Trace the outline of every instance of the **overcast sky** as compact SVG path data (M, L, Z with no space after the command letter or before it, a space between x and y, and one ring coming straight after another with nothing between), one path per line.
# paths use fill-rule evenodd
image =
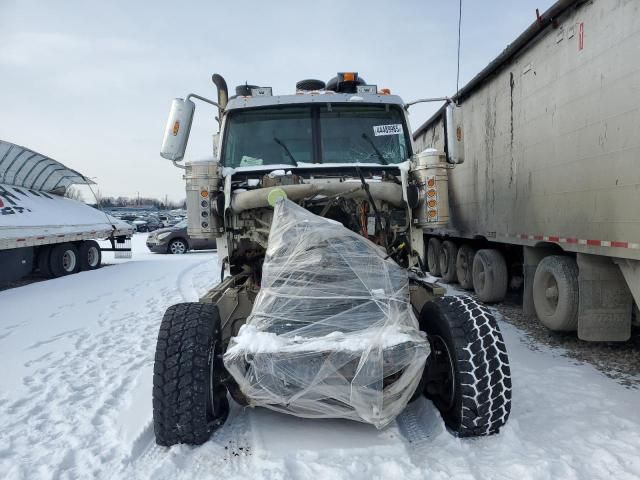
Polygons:
M156 196L177 200L184 197L181 172L158 154L171 99L193 92L215 99L215 89L210 79L214 71L225 76L230 89L242 82L274 87L274 94L293 93L297 79L309 78L329 79L338 71L357 71L369 82L388 88L408 101L421 97L450 95L455 92L458 2L450 0L380 1L267 1L217 2L210 0L187 2L172 1L0 0L0 138L38 151L95 178L103 195ZM546 10L553 0L463 0L461 86L475 75L535 19L535 9ZM200 103L197 107L186 159L211 157L211 136L217 129L213 108ZM414 130L438 107L431 104L411 108L411 122Z

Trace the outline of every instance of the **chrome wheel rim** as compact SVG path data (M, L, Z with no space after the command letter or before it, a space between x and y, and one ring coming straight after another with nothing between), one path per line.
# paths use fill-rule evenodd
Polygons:
M184 254L186 251L186 245L181 241L173 241L170 247L171 253L176 254Z

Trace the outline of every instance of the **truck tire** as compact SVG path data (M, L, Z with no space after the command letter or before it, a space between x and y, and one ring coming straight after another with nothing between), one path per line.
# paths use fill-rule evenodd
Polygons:
M92 240L80 242L79 249L80 270L83 271L94 270L100 267L101 263L101 250L99 244Z
M439 264L440 250L442 245L440 240L434 237L433 237L428 240L427 255L427 264L429 272L432 276L440 277L440 262Z
M508 273L505 258L498 250L492 249L482 249L477 251L474 257L472 273L473 279L473 288L480 301L488 303L499 302L503 300L506 294L508 285Z
M47 278L51 278L52 274L50 266L50 258L51 246L44 246L38 247L38 256L37 261L38 269L41 275Z
M199 445L207 441L215 430L224 424L229 412L229 405L223 380L226 374L222 361L221 323L217 307L211 304L195 303L181 303L168 308L163 318L158 335L155 357L153 383L153 420L156 443L165 447L181 443L193 445Z
M179 238L171 241L168 246L168 253L173 254L185 254L188 250L188 243L183 239Z
M420 314L420 326L427 334L431 349L424 372L424 395L431 400L440 412L447 427L459 437L471 437L495 434L506 422L510 414L512 389L510 369L507 351L496 321L489 311L469 296L441 297L425 304Z
M56 278L75 273L79 271L80 266L78 249L72 243L63 243L52 246L49 256L49 266L52 277Z
M443 281L447 283L455 282L457 278L456 268L456 264L458 248L455 243L449 240L445 240L442 244L440 251L439 259L440 273Z
M535 272L533 284L533 301L537 317L545 326L553 331L576 331L578 326L578 307L579 301L578 266L573 258L553 255L545 257L538 265Z
M473 290L473 277L472 273L473 269L473 262L476 251L474 248L467 244L463 244L458 250L456 261L456 274L458 282L463 289L468 290Z

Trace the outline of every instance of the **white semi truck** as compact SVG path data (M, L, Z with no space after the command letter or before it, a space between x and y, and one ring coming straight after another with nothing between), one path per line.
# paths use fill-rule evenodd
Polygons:
M523 308L552 330L576 331L580 339L595 341L627 341L640 296L640 2L608 0L583 1L563 0L554 4L501 54L412 135L418 150L431 148L445 153L449 166L440 178L437 194L448 201L439 203L424 225L429 271L447 282L458 282L463 288L474 289L482 301L500 303L511 286L514 290L524 286Z
M424 395L433 401L452 433L464 437L497 433L510 415L511 380L506 349L496 322L488 310L469 296L443 297L444 289L424 280L420 266L424 264L423 223L432 210L431 184L441 178L447 166L439 152L414 153L405 104L400 97L366 82L357 72L341 72L328 81L304 80L297 82L295 92L275 96L270 87L239 85L231 98L221 75L212 75L218 93L216 102L194 94L173 101L160 154L185 170L189 236L216 240L224 278L197 302L175 304L166 311L158 333L153 380L153 411L156 442L163 445L204 443L229 413L228 392L238 403L312 418L345 418L384 427L412 400ZM215 105L221 132L215 136L215 161L176 163L183 159L195 107L194 98Z
M46 277L56 277L101 267L101 250L117 251L121 254L131 254L127 239L134 231L132 226L108 215L81 202L64 197L65 191L72 185L94 183L83 175L46 156L12 143L0 140L0 283L5 284L36 271ZM111 248L101 248L95 239L110 239Z

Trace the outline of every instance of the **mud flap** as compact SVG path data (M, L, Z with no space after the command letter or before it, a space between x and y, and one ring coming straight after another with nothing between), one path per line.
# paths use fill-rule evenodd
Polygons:
M581 340L592 341L625 341L629 339L631 334L632 296L620 268L612 262L611 258L577 253L577 260L579 271L579 307L578 336Z

